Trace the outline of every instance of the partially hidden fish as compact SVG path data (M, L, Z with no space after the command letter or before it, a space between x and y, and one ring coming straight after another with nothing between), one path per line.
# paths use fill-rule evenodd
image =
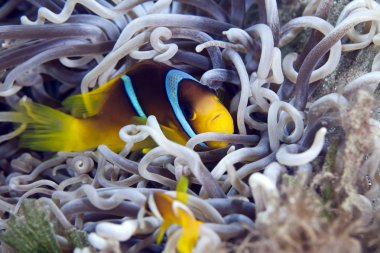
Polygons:
M165 129L164 134L170 139L184 145L188 139L199 133L210 132L233 133L234 129L232 117L228 111L211 89L202 85L193 77L186 73L163 64L146 61L137 64L125 73L112 79L100 87L84 94L72 95L63 101L64 109L67 113L36 103L24 101L20 102L18 111L22 114L22 121L19 114L16 121L29 124L20 139L20 146L40 151L81 151L94 148L101 144L105 144L114 151L120 151L126 144L119 138L119 130L125 125L144 121L148 115L155 115L161 126ZM201 144L210 148L226 147L227 143L214 141ZM142 145L134 147L134 150L144 148Z
M165 233L172 225L177 225L182 228L182 232L177 244L177 248L180 253L191 253L199 238L199 228L202 223L201 221L197 220L190 208L187 206L188 196L186 192L188 187L188 181L186 177L182 176L179 180L176 191L176 197L169 196L163 192L155 192L149 196L145 208L147 214L153 215L162 222L156 240L159 245L162 241Z

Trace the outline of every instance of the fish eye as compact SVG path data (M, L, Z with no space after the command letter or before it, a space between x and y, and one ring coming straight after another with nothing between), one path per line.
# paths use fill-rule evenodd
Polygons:
M183 111L183 113L186 118L186 119L191 120L195 120L196 118L196 114L188 104L185 104L182 109Z

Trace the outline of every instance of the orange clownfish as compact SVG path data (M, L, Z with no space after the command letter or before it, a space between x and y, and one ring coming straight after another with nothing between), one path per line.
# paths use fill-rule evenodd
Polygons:
M147 213L156 217L162 222L159 231L156 241L159 245L162 241L165 233L171 225L177 225L182 228L182 232L177 244L177 248L180 253L190 253L195 246L199 238L199 228L202 222L196 219L193 213L187 205L188 197L186 192L188 187L188 181L186 177L182 176L178 183L176 191L176 197L172 197L162 192L155 192L149 196L145 208Z
M155 115L161 126L172 129L175 134L167 137L181 144L185 144L188 139L199 133L208 132L233 133L234 129L231 115L212 90L202 85L194 78L186 73L163 64L145 61L137 64L125 73L112 79L100 87L89 92L71 96L63 101L64 108L69 114L60 111L40 104L24 101L20 102L16 122L28 123L27 129L21 134L20 146L40 151L81 151L94 148L103 143L116 152L121 150L126 144L119 137L119 129L128 124L135 124L150 115ZM215 142L200 143L207 148L216 148L226 146L226 142Z

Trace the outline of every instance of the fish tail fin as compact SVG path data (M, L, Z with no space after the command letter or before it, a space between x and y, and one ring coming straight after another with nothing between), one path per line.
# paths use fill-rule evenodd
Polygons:
M40 151L74 151L75 143L80 143L79 139L82 135L81 133L82 129L80 120L72 116L44 105L23 100L20 101L18 111L22 113L28 125L25 131L21 136L20 142L20 146Z
M14 138L22 133L26 128L28 120L28 117L22 113L18 112L10 111L4 111L0 112L0 122L14 123L12 124L17 125L18 125L18 127L14 129L14 130L0 136L0 143Z

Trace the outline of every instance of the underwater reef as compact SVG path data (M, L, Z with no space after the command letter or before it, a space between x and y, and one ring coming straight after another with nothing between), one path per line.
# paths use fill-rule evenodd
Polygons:
M1 0L0 8L0 253L8 253L173 252L187 253L218 252L322 252L380 252L380 118L378 85L380 81L380 2L372 0L96 0ZM105 129L114 121L102 121L101 126L88 131L79 124L99 115L121 117L127 108L117 106L101 114L101 95L114 83L123 85L139 118L114 126L112 138ZM215 116L221 123L199 127L192 123L214 113L208 102L198 106L204 95L224 111ZM166 70L155 75L140 63L147 62ZM194 90L177 87L183 79L196 83ZM157 84L164 84L176 92L156 93ZM184 96L194 103L194 112L183 106ZM159 111L154 115L146 115L142 110L148 105ZM131 72L139 65L144 77L135 78ZM115 104L121 92L114 92L106 98ZM161 80L173 69L178 70L176 78ZM175 119L178 124L164 125L164 119ZM118 149L110 140L118 139Z

